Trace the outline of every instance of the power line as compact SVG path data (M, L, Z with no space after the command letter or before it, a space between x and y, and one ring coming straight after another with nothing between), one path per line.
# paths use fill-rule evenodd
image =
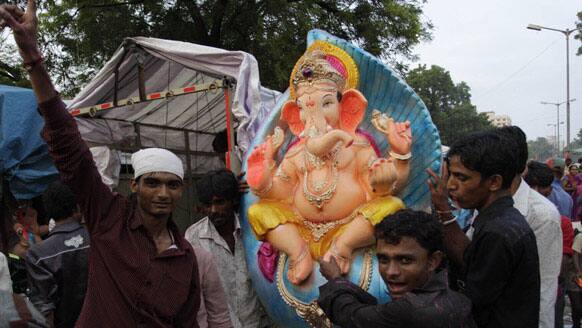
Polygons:
M478 96L475 98L484 97L489 94L496 90L504 84L511 80L514 77L521 72L543 54L551 47L557 42L560 40L556 39L545 48L539 53L530 60L524 65L509 76L506 79L499 83L495 86L487 91L483 94Z

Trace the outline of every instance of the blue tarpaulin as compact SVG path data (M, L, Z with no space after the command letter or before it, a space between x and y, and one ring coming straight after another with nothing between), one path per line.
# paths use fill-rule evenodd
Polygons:
M48 185L58 177L58 172L54 166L46 144L40 135L44 122L37 110L37 103L33 91L29 89L0 85L0 172L4 179L8 181L10 190L16 199L31 199L41 194Z

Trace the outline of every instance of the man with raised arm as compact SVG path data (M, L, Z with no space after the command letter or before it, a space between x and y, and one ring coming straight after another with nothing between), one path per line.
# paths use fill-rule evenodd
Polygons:
M513 206L514 202L511 196L511 185L518 170L518 157L515 150L518 146L513 139L490 131L470 135L454 143L447 154L446 165L440 178L433 172L429 170L432 179L428 181L434 207L444 227L444 240L447 255L453 265L460 269L461 291L473 302L473 316L478 327L503 328L533 328L539 326L540 292L540 276L538 254L535 235L522 214ZM473 224L474 229L471 241L455 222L448 201L448 195L460 207L466 209L476 209L479 213Z
M112 192L101 180L90 151L82 139L73 118L68 114L43 65L43 59L38 47L36 5L34 1L28 1L26 13L11 5L0 5L0 23L11 28L39 103L40 112L45 120L43 134L62 180L75 194L85 219L91 240L89 275L86 298L77 325L81 327L198 327L196 320L200 299L200 291L196 258L191 246L180 234L170 216L181 196L183 189L183 166L181 160L171 152L157 148L141 150L131 156L135 175L130 187L136 195L136 203L120 195Z

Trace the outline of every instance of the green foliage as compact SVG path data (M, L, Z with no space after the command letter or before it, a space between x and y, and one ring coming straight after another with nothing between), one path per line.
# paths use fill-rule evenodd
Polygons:
M407 83L412 87L425 103L435 124L439 130L442 144L448 145L470 133L476 131L484 130L492 128L485 114L477 112L476 108L471 102L470 88L464 81L457 84L453 82L449 72L441 67L434 65L429 69L424 65L420 65L408 73L406 79Z
M168 1L150 0L132 1L102 0L98 2L91 0L48 0L43 3L43 12L40 17L43 44L50 54L48 65L60 85L64 86L67 93L74 94L113 53L126 37L145 36L184 41L232 50L241 50L251 53L257 58L260 68L262 84L273 89L282 90L286 89L293 65L306 48L306 33L313 28L323 29L338 36L355 42L369 52L388 61L399 69L406 69L405 65L397 61L397 58L414 59L412 47L421 41L430 39L431 24L422 19L422 6L426 0L342 0L338 1L324 0L293 1L289 0L178 0Z
M547 139L542 137L538 137L535 141L528 141L528 150L529 158L539 161L544 161L549 158L554 156L556 152L555 146L549 143Z
M578 132L576 137L571 141L570 145L570 149L582 148L582 130L581 128Z
M0 47L0 85L7 85L25 87L30 87L30 83L27 78L25 70L22 67L20 63L13 54L17 53L17 50L15 46L6 42L6 37L1 35L0 36L0 43L3 47Z
M577 13L578 22L576 23L576 27L578 31L578 33L574 35L574 38L580 40L582 43L582 11ZM577 54L578 56L582 55L582 47L581 45L578 49Z

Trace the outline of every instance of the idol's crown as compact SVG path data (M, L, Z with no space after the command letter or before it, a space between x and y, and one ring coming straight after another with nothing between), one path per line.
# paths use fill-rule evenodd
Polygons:
M292 81L295 90L297 90L298 86L304 83L311 85L316 82L330 81L336 84L340 93L345 88L345 77L337 71L331 63L336 62L331 58L328 59L322 51L315 50L305 54L300 60L298 68Z

